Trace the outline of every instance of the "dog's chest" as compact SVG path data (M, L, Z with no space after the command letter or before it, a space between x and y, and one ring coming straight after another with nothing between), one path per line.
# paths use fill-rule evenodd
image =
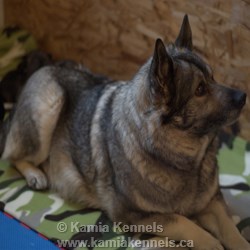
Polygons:
M151 174L147 182L143 181L143 187L137 189L134 193L135 199L138 206L145 211L167 213L178 213L186 216L190 216L199 212L204 209L215 194L218 188L218 180L217 171L206 167L200 175L183 174L171 173L165 176L158 173ZM148 190L146 194L139 191L144 190Z
M204 177L198 177L195 181L189 180L190 181L186 183L188 184L183 185L183 191L178 194L179 193L173 194L173 196L174 206L174 212L187 216L190 216L200 212L201 211L206 207L217 191L218 187L218 183L217 178L214 178L210 180L207 180L207 176L202 176ZM175 199L174 196L179 198Z

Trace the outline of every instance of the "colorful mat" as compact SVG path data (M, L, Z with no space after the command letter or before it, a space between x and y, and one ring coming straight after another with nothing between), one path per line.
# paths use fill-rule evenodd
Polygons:
M104 213L94 210L83 208L65 201L56 194L49 192L35 192L28 188L25 181L14 168L10 166L8 162L0 161L0 208L45 236L55 243L60 243L62 248L72 249L93 250L102 248L109 250L114 249L118 250L133 249L122 244L129 239L129 235L125 235L114 232L111 222ZM235 222L246 238L250 241L250 144L239 138L234 138L228 137L222 144L218 156L218 160L220 167L220 181L224 195L234 215ZM105 242L110 241L114 242L112 246L105 247ZM98 227L103 229L105 224L107 230L98 230ZM86 245L79 245L80 239ZM91 231L88 225L93 225ZM67 240L74 240L74 245L70 244L73 242Z
M6 74L12 70L16 69L19 64L20 63L23 56L36 49L37 48L37 44L33 36L25 30L21 29L17 27L8 27L0 31L0 80Z
M2 250L13 250L17 249L30 250L45 250L43 249L50 250L57 250L58 248L53 244L41 235L38 233L32 230L12 217L5 213L1 212L0 213L0 246Z

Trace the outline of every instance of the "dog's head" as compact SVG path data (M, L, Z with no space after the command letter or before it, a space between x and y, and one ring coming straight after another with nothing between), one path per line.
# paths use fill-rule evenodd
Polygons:
M239 90L233 89L217 83L213 76L213 72L210 66L205 63L199 56L192 51L192 34L187 15L183 18L183 21L180 32L174 44L165 47L163 43L159 38L156 42L154 54L151 63L148 78L149 88L151 103L153 103L154 109L160 110L162 124L170 123L181 129L189 130L192 134L206 134L216 130L223 125L228 125L232 123L237 119L246 100L246 94Z

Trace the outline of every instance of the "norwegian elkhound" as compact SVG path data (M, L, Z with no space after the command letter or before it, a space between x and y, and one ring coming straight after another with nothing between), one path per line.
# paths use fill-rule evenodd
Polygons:
M151 225L155 223L163 225L163 232L156 232L157 236L163 237L167 236L174 240L194 240L194 249L213 250L229 249L234 250L249 250L250 246L237 230L229 215L218 185L218 167L216 161L216 135L221 126L233 123L238 117L246 101L246 94L241 91L218 84L213 77L213 71L199 56L192 51L192 35L187 15L185 16L176 42L165 47L160 38L156 42L153 56L141 67L132 80L126 82L120 81L111 81L73 67L53 66L44 67L31 76L21 94L15 109L1 127L1 148L2 158L10 160L26 179L29 186L36 189L52 188L68 199L104 210L113 221L121 221L126 224L141 225Z

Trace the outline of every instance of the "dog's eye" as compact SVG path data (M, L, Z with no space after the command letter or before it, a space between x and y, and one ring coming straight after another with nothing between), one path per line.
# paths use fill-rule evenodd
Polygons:
M203 96L207 93L207 89L206 85L203 81L201 82L200 83L195 92L195 95L199 97L202 96Z

